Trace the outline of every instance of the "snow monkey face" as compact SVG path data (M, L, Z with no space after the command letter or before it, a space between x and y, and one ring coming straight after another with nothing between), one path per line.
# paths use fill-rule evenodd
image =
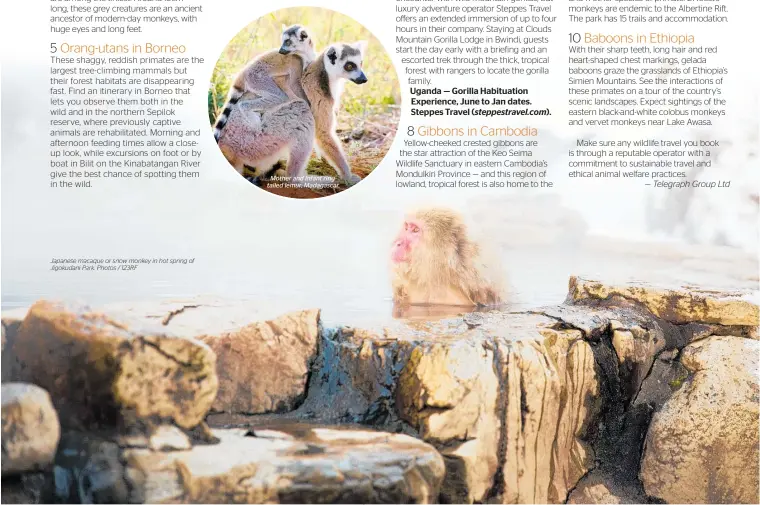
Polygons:
M391 259L395 264L404 263L410 263L413 252L422 239L424 231L423 224L420 220L410 216L404 222L402 228L399 232L393 243L391 251Z
M310 36L310 31L300 25L293 25L289 27L282 25L282 43L278 53L283 54L294 54L303 57L311 57L313 60L314 50L314 44L313 40Z
M342 43L338 43L329 47L325 54L325 67L332 78L337 79L341 78L349 80L357 84L365 84L368 80L362 69L363 59L367 45L367 41L361 41L352 44Z

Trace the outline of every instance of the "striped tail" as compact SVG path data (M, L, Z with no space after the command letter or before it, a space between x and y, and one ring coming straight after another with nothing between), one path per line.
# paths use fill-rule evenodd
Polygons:
M214 136L217 143L218 143L223 129L229 118L231 112L232 106L236 104L242 96L245 91L237 86L233 86L230 92L228 100L223 110L218 117L214 129Z

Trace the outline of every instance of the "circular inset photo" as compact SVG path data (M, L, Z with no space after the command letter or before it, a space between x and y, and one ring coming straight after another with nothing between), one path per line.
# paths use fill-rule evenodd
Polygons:
M372 172L386 155L395 136L400 116L400 91L398 79L390 57L377 39L360 23L341 13L317 7L296 7L275 11L254 21L234 36L221 55L212 74L208 96L208 114L217 144L226 159L242 177L266 191L291 198L316 198L338 193L358 183Z

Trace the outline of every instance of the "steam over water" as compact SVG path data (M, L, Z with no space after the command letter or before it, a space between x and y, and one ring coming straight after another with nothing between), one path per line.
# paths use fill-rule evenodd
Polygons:
M559 303L565 298L568 276L656 282L680 281L719 287L757 287L757 228L756 171L749 170L758 148L751 118L721 151L712 167L737 179L730 191L705 193L648 192L645 186L610 182L580 184L567 178L563 155L575 139L559 133L541 132L541 157L549 162L548 179L556 182L553 194L522 190L486 192L394 189L396 148L367 180L340 195L311 201L288 200L262 192L239 177L216 149L211 131L201 137L201 179L95 180L92 188L49 188L48 105L44 100L23 100L23 96L46 96L46 69L10 64L3 74L2 169L2 308L25 306L40 298L79 299L92 304L199 296L252 299L287 310L308 307L322 307L325 319L353 321L391 317L391 307L387 257L390 243L406 209L416 204L439 203L461 209L497 251L507 266L513 290L513 308ZM196 258L192 264L141 264L133 271L51 271L51 258ZM187 108L178 110L188 127L208 122L201 106L194 115ZM191 100L204 104L206 89L197 89Z

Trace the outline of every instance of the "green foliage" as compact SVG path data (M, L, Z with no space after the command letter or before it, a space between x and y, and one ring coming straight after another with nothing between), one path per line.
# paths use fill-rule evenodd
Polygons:
M369 81L361 86L347 82L340 106L344 114L359 119L386 111L389 107L400 103L400 93L397 76L390 58L378 40L364 27L345 15L326 9L311 7L297 7L278 10L250 23L234 36L221 55L211 77L208 95L208 111L209 119L212 125L225 101L232 80L245 64L260 53L280 47L282 25L300 24L309 28L318 53L331 43L342 42L350 43L365 39L369 42L363 69ZM352 118L343 118L353 124Z
M680 375L672 380L668 383L672 391L674 391L680 388L688 377L688 373L684 370Z
M307 173L310 175L315 175L337 177L338 175L334 168L328 163L322 159L313 158L309 162L307 169Z

